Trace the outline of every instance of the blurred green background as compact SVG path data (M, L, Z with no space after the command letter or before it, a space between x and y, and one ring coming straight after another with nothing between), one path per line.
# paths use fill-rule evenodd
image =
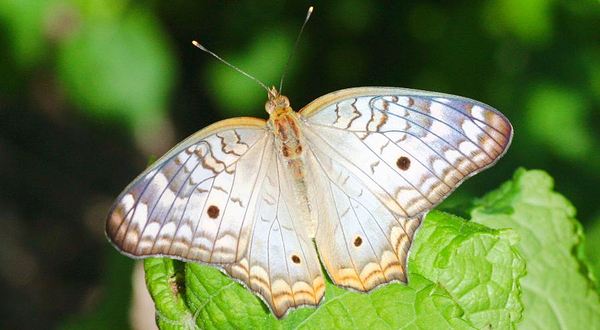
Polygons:
M473 178L455 192L445 206L459 205L507 181L518 166L546 169L556 180L556 189L574 203L588 236L588 256L598 268L600 236L600 5L596 0L377 1L340 0L322 1L241 1L0 0L0 251L0 329L93 328L124 328L129 326L133 261L118 254L103 237L105 216L113 200L144 167L152 155L159 156L178 141L209 124L231 116L265 116L266 93L260 86L190 45L194 39L267 84L276 86L308 6L316 7L300 43L282 90L297 111L318 96L343 88L361 86L396 86L451 93L480 100L502 111L515 126L514 143L505 157L493 168ZM152 307L145 317L153 321Z

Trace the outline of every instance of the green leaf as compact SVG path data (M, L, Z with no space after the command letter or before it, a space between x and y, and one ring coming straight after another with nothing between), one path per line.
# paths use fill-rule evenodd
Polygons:
M186 304L186 297L183 289L183 263L171 259L161 258L151 258L145 260L144 267L146 274L146 284L155 302L161 302L161 307L157 309L157 323L160 328L179 329L193 328L193 316Z
M583 258L583 237L582 228L575 218L575 209L565 197L553 191L553 180L547 173L538 170L526 171L521 169L516 172L513 181L506 183L499 189L489 194L475 204L479 205L472 212L473 219L492 228L512 228L518 232L522 240L516 245L519 251L527 261L528 275L521 280L523 291L522 298L525 309L523 320L519 325L520 329L600 329L600 300L587 265Z
M598 285L598 276L600 276L600 254L598 248L600 245L600 217L598 220L594 221L589 229L586 234L586 244L587 256L592 266L594 276Z
M513 246L517 240L514 232L507 230L494 230L442 212L434 211L428 215L416 237L409 261L409 285L391 284L378 289L369 294L362 294L336 287L327 278L325 298L318 309L306 308L295 310L282 320L277 320L258 297L214 268L193 263L183 263L169 259L155 258L146 260L147 281L151 294L156 303L158 324L163 329L182 329L191 326L193 321L201 329L233 329L244 328L279 329L362 329L366 328L389 329L449 329L512 328L521 316L519 279L525 274L525 264ZM185 290L177 284L183 273L185 277Z

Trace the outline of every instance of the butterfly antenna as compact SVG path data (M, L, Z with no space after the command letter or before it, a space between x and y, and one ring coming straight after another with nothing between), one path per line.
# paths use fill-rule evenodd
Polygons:
M256 78L247 73L230 63L226 61L211 51L206 48L198 42L196 40L192 40L192 44L201 50L213 56L225 64L251 79L260 85L265 89L266 89L269 95L276 98L276 94L275 96L272 90L271 90L263 83Z
M313 7L311 5L308 10L307 15L303 23L299 33L289 57L285 67L280 81L279 91L281 94L283 82L296 49L303 31L313 11Z

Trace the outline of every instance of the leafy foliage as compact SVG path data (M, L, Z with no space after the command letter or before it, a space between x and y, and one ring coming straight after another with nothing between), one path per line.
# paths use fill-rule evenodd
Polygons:
M214 268L192 263L184 264L170 259L154 258L146 261L147 279L148 285L157 305L158 324L164 329L186 328L193 322L203 329L252 328L355 329L368 328L410 329L426 328L437 329L474 329L491 325L495 327L511 327L521 318L522 308L519 298L520 292L518 281L525 273L525 264L513 246L516 242L516 235L511 230L493 230L445 213L434 211L429 214L418 234L409 261L409 285L392 284L376 290L369 294L362 294L338 288L328 279L325 298L318 309L304 308L293 311L282 321L276 319L258 297Z
M510 227L518 232L521 240L516 246L527 261L528 275L521 280L523 291L522 297L525 308L525 315L518 329L578 329L584 324L590 329L600 329L600 299L586 262L583 258L583 229L575 218L575 209L565 197L553 191L553 179L543 171L526 171L522 169L516 172L513 181L508 182L476 203L478 205L472 212L474 220L494 228Z
M520 320L519 329L574 329L584 322L594 328L600 327L600 301L581 251L583 235L581 227L574 217L574 208L565 198L552 190L552 179L543 171L526 171L521 169L516 172L514 179L474 203L471 222L440 211L431 211L417 234L409 260L409 285L390 284L366 295L338 288L328 278L325 299L317 309L303 308L293 311L284 320L277 320L258 297L214 268L192 263L183 263L169 259L155 258L146 260L147 282L157 307L157 322L162 329L180 329L197 326L203 329L257 328L278 329L353 329L372 328L397 329L513 329ZM528 264L526 274L525 259Z

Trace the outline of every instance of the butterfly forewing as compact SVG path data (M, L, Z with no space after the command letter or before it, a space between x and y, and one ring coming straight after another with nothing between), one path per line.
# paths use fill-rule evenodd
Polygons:
M512 127L506 118L493 108L479 102L458 96L394 88L355 88L332 93L316 100L299 112L305 123L304 127L307 145L329 149L325 152L329 157L340 158L347 168L391 210L404 217L413 217L434 207L466 178L491 165L504 154L512 139Z
M267 144L268 140L264 121L244 118L228 120L212 125L183 141L150 167L122 192L108 215L107 234L112 243L124 253L134 257L161 256L171 256L179 259L220 264L237 262L245 252L254 214L253 194L256 186L265 175L265 169L261 170L264 153L273 151Z

